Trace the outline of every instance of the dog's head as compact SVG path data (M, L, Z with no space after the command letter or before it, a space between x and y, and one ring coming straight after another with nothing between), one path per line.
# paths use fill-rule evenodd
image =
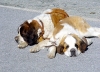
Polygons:
M75 57L79 55L80 53L84 53L87 48L87 42L85 38L83 38L85 37L81 38L74 34L70 34L72 35L68 35L67 37L62 38L61 42L57 48L57 53L64 54L67 56L71 57Z
M15 40L18 44L19 49L20 48L23 48L27 46L28 45L33 45L38 43L39 34L42 32L40 27L37 21L33 20L29 23L30 22L26 21L22 24L19 26L18 30L18 34L15 38Z

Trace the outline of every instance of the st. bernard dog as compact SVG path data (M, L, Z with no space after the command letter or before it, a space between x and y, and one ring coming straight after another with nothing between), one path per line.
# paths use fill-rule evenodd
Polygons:
M48 9L41 14L37 16L32 19L26 21L22 24L19 26L18 30L18 34L15 38L15 40L18 44L19 49L20 48L23 48L29 45L33 45L36 44L41 41L47 38L48 38L48 36L52 30L53 30L56 25L57 27L58 22L63 19L69 17L69 16L64 10L57 8L53 8L55 9Z
M56 52L61 54L65 54L67 56L71 57L75 57L79 55L80 53L84 53L87 48L87 46L91 44L91 42L90 38L95 37L99 37L100 39L100 28L95 27L91 27L85 20L80 17L76 16L71 16L69 17L68 17L60 21L56 27L55 27L53 31L49 37L51 39L49 39L42 41L38 44L34 46L32 46L34 47L30 49L30 52L35 53L33 52L37 52L46 47L49 48L49 52L48 57L50 58L54 58L56 53Z

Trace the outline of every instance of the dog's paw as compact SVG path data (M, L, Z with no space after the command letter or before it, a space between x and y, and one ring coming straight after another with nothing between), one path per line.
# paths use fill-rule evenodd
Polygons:
M28 44L20 44L19 43L18 48L22 49L28 46Z
M53 59L51 58L55 58L55 53L49 53L48 56L48 58Z
M36 45L34 45L33 48L30 49L30 51L31 53L35 53L40 51L40 48Z

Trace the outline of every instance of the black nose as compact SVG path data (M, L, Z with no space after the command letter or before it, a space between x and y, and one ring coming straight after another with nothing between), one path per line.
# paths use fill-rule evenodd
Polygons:
M16 35L15 40L18 44L18 36L17 37Z
M71 53L71 57L75 57L76 55L76 51L73 47L70 51Z

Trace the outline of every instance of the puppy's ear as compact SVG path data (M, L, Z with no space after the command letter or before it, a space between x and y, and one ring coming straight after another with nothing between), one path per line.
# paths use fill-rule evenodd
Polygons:
M56 52L60 54L64 54L64 51L63 53L64 46L63 45L59 45L56 50Z
M88 45L87 46L87 41L85 37L83 37L80 43L80 49L83 54L86 50Z
M57 50L57 53L62 54L64 54L64 48L65 44L64 46L64 41L66 37L63 37L61 40L59 45L56 50Z

